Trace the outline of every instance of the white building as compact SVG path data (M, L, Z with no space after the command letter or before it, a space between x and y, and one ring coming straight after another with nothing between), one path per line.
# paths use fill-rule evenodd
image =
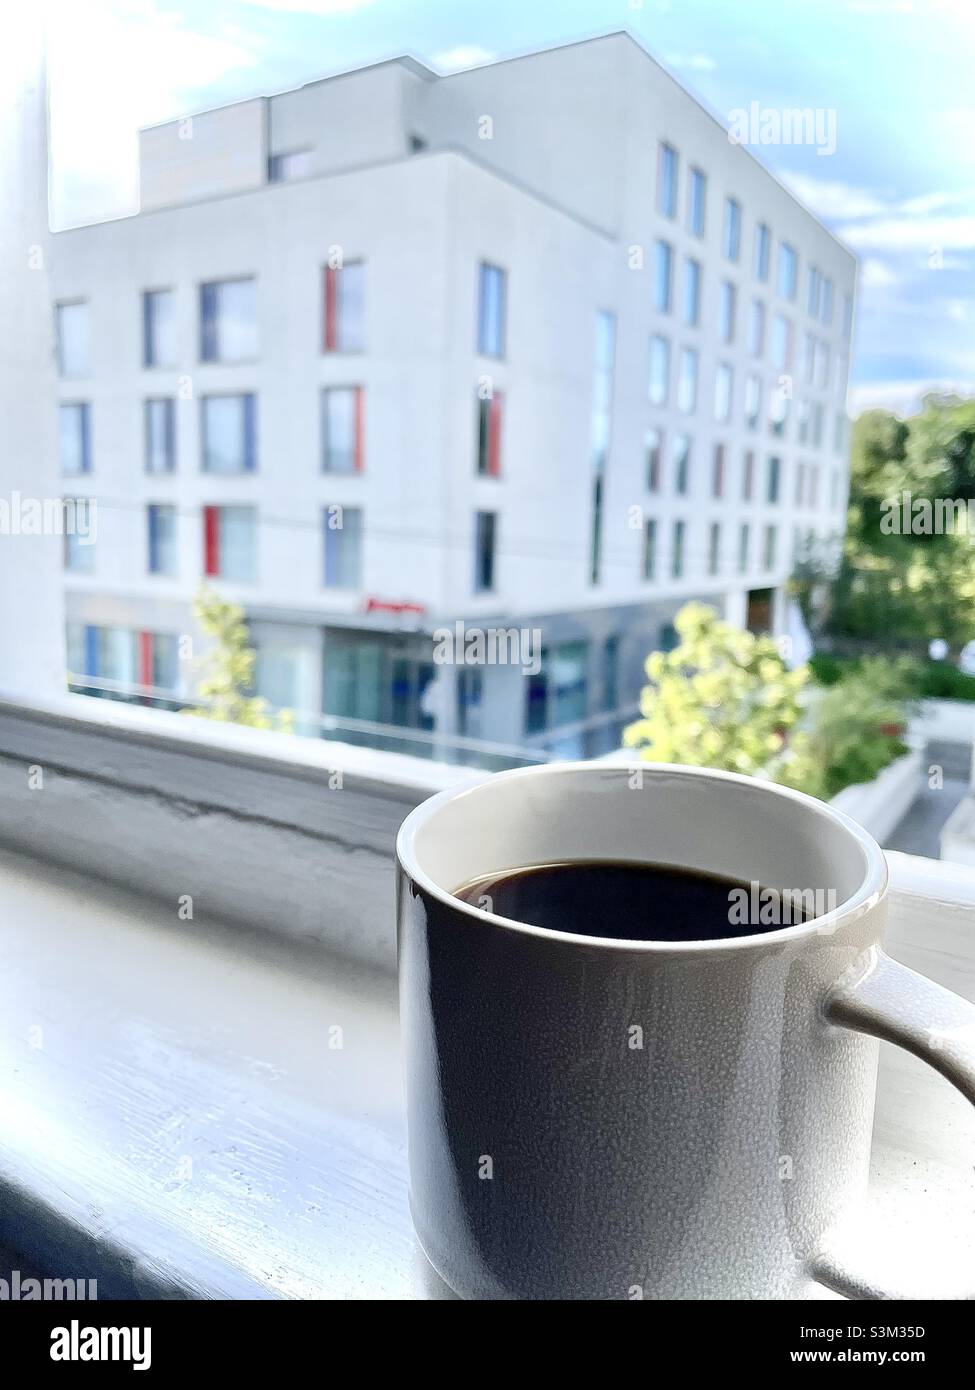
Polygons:
M404 58L142 131L140 215L59 234L53 262L61 351L61 446L67 489L98 499L97 543L66 552L69 665L76 674L174 688L182 682L176 638L193 630L189 604L203 577L246 607L259 655L260 688L275 703L303 711L430 728L500 741L572 748L574 734L633 708L647 651L667 641L672 613L691 596L716 602L733 621L784 630L784 588L798 545L842 532L847 490L845 404L856 263L853 256L631 38L620 33L441 78ZM538 675L505 665L434 668L432 632L459 619L478 626L539 628L545 653ZM421 696L437 668L436 698Z

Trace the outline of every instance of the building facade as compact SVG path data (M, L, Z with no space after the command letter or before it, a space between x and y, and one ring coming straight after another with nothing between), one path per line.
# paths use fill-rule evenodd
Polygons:
M273 703L299 712L564 751L588 751L634 707L646 652L668 641L673 613L691 597L715 603L734 622L784 631L784 586L799 551L842 534L847 494L846 394L856 269L854 257L633 40L621 33L445 77L401 59L147 130L141 134L141 213L57 235L53 271L60 365L60 443L66 493L97 500L97 540L65 545L69 668L76 676L184 691L193 685L191 600L204 580L245 607L258 653L258 688ZM525 630L514 661L440 662L438 632L467 628Z

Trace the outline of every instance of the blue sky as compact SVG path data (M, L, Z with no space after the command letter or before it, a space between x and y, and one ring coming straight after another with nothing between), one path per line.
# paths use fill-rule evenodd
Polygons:
M853 380L853 408L880 403L909 411L923 390L936 384L972 391L975 371L975 0L566 0L192 0L53 0L50 55L53 217L56 227L131 213L136 207L135 133L140 126L242 97L291 87L325 74L407 52L443 72L613 29L626 28L721 118L756 101L764 108L825 107L836 111L837 149L824 158L811 146L764 146L756 152L861 258L861 297Z

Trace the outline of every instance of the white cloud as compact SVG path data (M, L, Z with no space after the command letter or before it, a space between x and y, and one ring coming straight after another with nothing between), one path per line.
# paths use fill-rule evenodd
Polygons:
M48 59L51 110L52 210L54 226L122 215L134 211L137 204L137 132L140 127L183 114L208 103L213 84L232 72L255 68L262 40L237 32L233 38L196 32L186 27L181 15L157 11L148 0L117 0L94 7L61 2L51 6Z
M803 174L783 172L780 176L785 184L792 189L799 198L818 215L828 220L843 218L867 218L886 213L890 210L890 204L871 192L843 182L823 180Z
M909 250L929 253L935 250L975 250L975 215L959 215L954 217L895 216L841 226L837 229L840 237L854 247L888 250Z
M429 61L442 72L456 71L479 66L494 60L497 54L476 45L461 45L433 56Z
M687 55L679 54L668 55L665 60L668 65L673 68L704 72L714 71L717 67L716 61L707 54L696 53Z
M373 4L375 0L241 0L254 7L272 11L324 15L335 15L355 12Z
M867 384L852 388L849 395L849 411L854 416L871 409L886 409L904 418L920 411L923 396L932 392L952 393L965 397L971 396L971 381L956 381L941 379L894 381Z
M875 257L868 257L863 262L860 273L860 288L873 290L890 288L899 283L899 277L886 263Z

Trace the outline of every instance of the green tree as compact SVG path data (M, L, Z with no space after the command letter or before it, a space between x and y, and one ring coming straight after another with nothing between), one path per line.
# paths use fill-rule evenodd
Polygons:
M805 736L795 730L803 713L800 697L810 677L806 667L790 672L771 638L740 630L720 619L715 609L695 602L685 605L673 620L680 642L670 653L652 652L645 664L648 682L640 697L641 718L624 730L624 746L638 748L642 760L681 763L749 774L773 772L803 754Z
M799 565L791 586L809 623L833 638L856 638L882 649L906 642L919 646L938 635L959 646L975 635L975 548L967 531L941 534L892 530L883 523L890 506L909 494L913 502L957 501L964 504L975 497L975 402L947 395L925 397L922 410L906 422L883 410L867 411L856 420L851 435L850 494L846 536L839 568L831 576L815 565Z
M293 714L286 710L273 712L265 698L252 695L255 659L243 610L239 605L223 600L213 590L202 585L193 603L194 615L202 631L212 641L201 660L202 672L198 687L204 705L186 709L184 713L208 719L285 732L293 732Z

